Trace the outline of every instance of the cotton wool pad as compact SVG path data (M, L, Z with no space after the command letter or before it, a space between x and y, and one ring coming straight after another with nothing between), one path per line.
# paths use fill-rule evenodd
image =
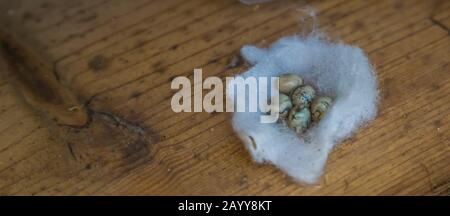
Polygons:
M264 113L254 112L234 112L232 120L233 128L245 144L255 161L261 163L271 163L299 181L305 183L316 183L321 175L329 153L334 145L349 137L361 126L376 116L377 110L378 92L376 76L365 54L360 48L340 43L332 43L316 35L306 37L296 36L283 37L267 48L260 48L250 45L244 46L241 50L241 54L252 66L249 70L239 75L245 78L250 76L259 77L272 77L287 73L294 73L300 75L307 84L313 85L319 94L333 97L333 103L330 109L319 123L308 129L303 135L299 136L291 129L279 123L260 123L260 117ZM232 101L235 95L231 95L227 90L227 97Z

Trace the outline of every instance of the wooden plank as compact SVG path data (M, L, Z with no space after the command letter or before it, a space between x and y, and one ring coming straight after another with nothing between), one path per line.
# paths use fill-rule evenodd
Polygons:
M1 3L0 8L12 23L23 23L27 32L47 49L41 51L52 56L61 83L73 91L90 112L92 121L83 128L61 127L28 105L15 87L14 76L1 62L0 95L0 194L208 194L277 195L396 194L418 195L427 194L449 195L450 181L449 127L450 115L450 78L449 69L450 53L448 1L427 2L418 0L404 1L281 1L253 6L245 6L233 0L221 1L194 0L190 1L57 1L49 0L23 4ZM381 90L380 112L376 119L333 150L320 183L313 185L300 185L272 166L255 164L233 131L227 113L173 113L170 107L171 96L170 83L172 78L181 74L192 78L193 68L202 67L204 76L224 77L242 72L248 66L226 67L244 44L267 45L282 36L311 30L311 21L300 25L299 20L308 18L301 10L305 5L316 9L319 28L335 39L360 46L367 53L376 70Z

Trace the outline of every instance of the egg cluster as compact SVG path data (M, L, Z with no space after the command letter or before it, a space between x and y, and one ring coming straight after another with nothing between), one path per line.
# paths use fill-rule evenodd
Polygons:
M312 122L318 122L324 115L330 107L332 103L332 98L325 96L316 96L316 91L312 86L304 84L303 80L300 76L293 74L284 74L279 77L279 110L280 116L279 121L285 124L289 127L293 129L298 133L303 133L309 128Z

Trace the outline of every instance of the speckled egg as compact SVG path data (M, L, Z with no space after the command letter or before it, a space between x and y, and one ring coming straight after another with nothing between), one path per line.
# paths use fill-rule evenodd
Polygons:
M312 101L315 96L315 91L313 87L309 85L305 85L297 88L292 92L291 97L293 105L297 105L303 108L304 107L308 107L311 101Z

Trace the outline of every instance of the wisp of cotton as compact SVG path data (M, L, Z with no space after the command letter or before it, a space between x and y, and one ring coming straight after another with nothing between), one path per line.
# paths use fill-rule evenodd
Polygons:
M264 113L252 112L235 112L231 121L234 129L246 146L255 161L261 163L270 163L279 168L298 181L309 184L317 182L322 174L329 153L336 144L349 137L363 125L376 116L378 101L378 95L377 78L365 54L360 48L342 43L330 42L317 34L306 36L297 35L284 37L275 42L269 48L260 48L250 45L244 46L241 50L241 54L252 66L249 70L239 75L243 77L272 77L287 73L294 73L302 77L306 83L313 85L318 92L333 98L333 104L321 121L311 127L304 134L299 135L293 130L279 123L260 123L260 116ZM227 90L228 98L233 99L235 95L229 95Z

